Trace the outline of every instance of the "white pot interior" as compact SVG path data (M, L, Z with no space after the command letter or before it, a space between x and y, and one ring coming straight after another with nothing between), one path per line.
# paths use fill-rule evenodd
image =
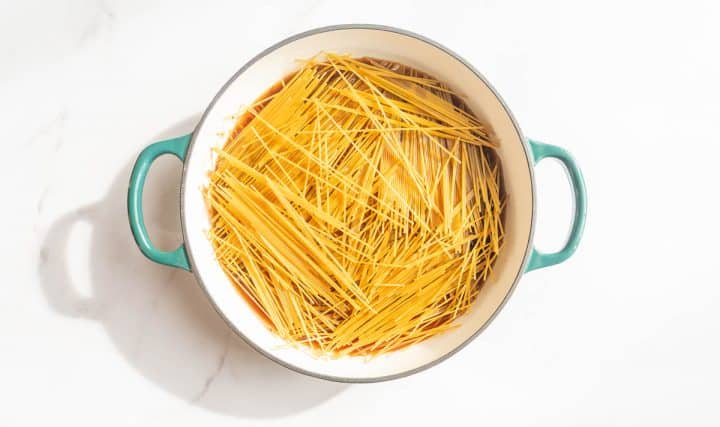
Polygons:
M183 223L187 249L191 257L191 265L213 303L234 329L261 351L290 367L311 374L327 378L351 381L369 381L401 375L436 362L460 347L482 329L502 305L522 271L524 259L530 242L533 213L533 195L530 165L522 137L502 103L482 79L456 57L430 42L394 30L377 28L337 28L302 35L272 48L258 58L232 79L210 107L197 129L186 161L182 199ZM371 359L348 357L337 359L319 358L302 349L291 346L270 332L228 280L215 258L213 249L205 234L210 225L201 191L207 183L207 172L214 166L211 148L225 143L217 132L230 129L234 122L228 117L255 100L271 86L298 67L296 60L310 57L322 51L382 58L403 63L429 73L446 82L458 92L465 95L468 105L493 131L500 144L499 151L508 198L505 221L506 241L491 278L483 287L471 311L459 319L460 327L405 349Z

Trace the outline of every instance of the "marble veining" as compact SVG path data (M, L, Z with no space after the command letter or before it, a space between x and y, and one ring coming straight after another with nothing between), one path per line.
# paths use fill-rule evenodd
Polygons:
M205 380L203 384L202 388L191 400L191 402L197 402L201 400L205 395L208 391L212 384L216 379L221 372L225 364L228 354L230 350L230 343L231 337L229 332L225 343L226 344L221 353L217 361L217 364L215 368Z

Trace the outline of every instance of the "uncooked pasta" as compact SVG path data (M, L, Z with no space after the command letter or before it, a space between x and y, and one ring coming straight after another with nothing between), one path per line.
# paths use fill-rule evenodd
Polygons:
M428 74L397 63L371 58L354 58L330 53L302 62L299 70L279 83L239 116L223 147L215 149L216 159L205 194L211 221L209 233L218 261L228 277L274 333L291 343L328 355L374 356L412 345L456 326L456 320L471 307L502 248L504 195L500 166L489 129L469 110L461 96Z

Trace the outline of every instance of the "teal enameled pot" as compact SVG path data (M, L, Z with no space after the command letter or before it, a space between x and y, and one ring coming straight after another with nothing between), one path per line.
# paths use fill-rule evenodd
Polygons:
M497 93L478 71L452 51L422 36L394 28L364 25L344 25L317 29L293 36L265 50L236 72L213 99L192 133L152 144L140 153L130 178L128 205L130 228L140 250L150 259L158 263L192 272L219 314L237 334L258 351L282 365L302 373L330 380L349 382L373 382L401 377L427 368L447 358L465 346L487 326L504 305L524 273L564 262L576 251L583 231L586 208L586 197L582 174L573 159L564 149L525 138L510 111ZM223 145L222 133L234 125L231 117L241 105L249 105L270 87L298 67L297 59L310 57L323 51L337 52L388 59L420 69L447 83L465 96L469 106L492 130L500 145L498 152L503 168L503 183L508 199L505 215L505 247L497 259L492 278L484 284L471 310L459 319L458 327L415 345L369 360L357 357L329 358L318 357L303 349L288 345L268 330L227 278L217 261L206 233L209 228L209 220L201 189L206 185L208 173L215 163L210 148ZM144 224L142 210L142 192L146 176L152 162L162 154L172 154L184 162L181 191L181 214L184 243L173 252L160 251L152 244ZM535 224L535 186L532 167L544 158L555 158L564 165L570 178L574 195L575 211L570 234L565 246L557 253L542 253L533 248L533 231Z

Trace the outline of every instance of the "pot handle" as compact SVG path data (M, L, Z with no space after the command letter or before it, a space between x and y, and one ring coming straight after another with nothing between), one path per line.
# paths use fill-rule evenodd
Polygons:
M137 245L145 256L154 262L191 271L184 243L173 251L161 251L152 244L144 222L142 203L142 197L146 177L151 165L155 159L164 154L172 154L184 161L187 150L192 134L187 135L151 144L140 153L136 161L131 174L128 191L128 215L131 231Z
M567 242L559 252L551 253L542 253L533 247L525 272L554 265L565 261L576 251L583 233L586 214L586 191L582 174L579 168L570 154L560 147L531 140L528 140L535 165L544 158L556 158L562 163L568 172L574 194L574 204L575 208L573 224Z

